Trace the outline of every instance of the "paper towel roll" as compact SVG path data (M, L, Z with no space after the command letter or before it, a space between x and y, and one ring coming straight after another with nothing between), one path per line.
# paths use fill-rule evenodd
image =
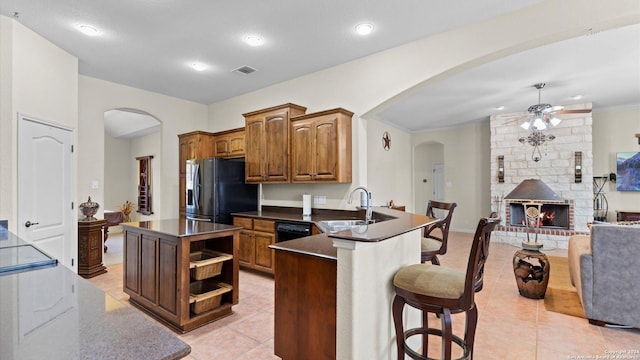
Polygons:
M309 194L303 194L303 216L310 216L311 214L311 195Z

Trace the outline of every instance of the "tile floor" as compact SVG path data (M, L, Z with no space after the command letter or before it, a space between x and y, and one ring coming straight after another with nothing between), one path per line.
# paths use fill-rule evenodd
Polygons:
M475 360L502 359L543 360L552 359L605 359L614 351L627 351L627 359L640 359L640 330L605 328L591 325L584 319L546 311L543 300L532 300L520 296L515 283L512 267L512 258L516 248L507 244L493 243L485 271L484 288L476 297L479 314L474 356ZM272 276L240 270L240 303L233 308L233 315L179 336L193 348L187 360L231 359L278 359L273 353L274 292ZM117 263L117 244L109 256L113 265L108 265L108 273L89 279L93 283L127 305L128 296L122 292L122 265ZM460 233L451 233L448 253L440 258L443 266L465 268L472 234ZM462 332L464 322L460 315L453 315L454 331ZM566 257L566 250L544 250L549 255ZM435 345L429 356L439 357L438 350ZM123 239L110 235L109 240L113 244ZM434 324L439 322L433 318Z

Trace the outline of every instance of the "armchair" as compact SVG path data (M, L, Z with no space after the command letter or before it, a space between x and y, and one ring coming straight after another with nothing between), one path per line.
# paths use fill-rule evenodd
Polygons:
M640 328L640 309L637 304L640 297L640 288L637 284L640 271L640 226L634 225L628 226L608 224L594 224L591 228L591 235L572 235L569 240L568 257L569 269L572 283L576 288L586 316L591 324L603 326L607 324L623 325Z

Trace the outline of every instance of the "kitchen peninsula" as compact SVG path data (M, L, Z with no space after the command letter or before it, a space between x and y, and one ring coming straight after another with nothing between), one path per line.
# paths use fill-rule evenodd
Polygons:
M392 279L396 271L404 266L420 262L420 241L422 228L438 220L433 218L380 207L373 207L373 218L384 219L373 224L357 226L347 230L326 233L278 243L270 246L275 252L275 294L276 293L274 353L285 360L313 357L331 359L392 359L396 358L395 337L391 309L393 294ZM412 325L420 324L420 313L407 309L407 322ZM322 221L327 219L327 214L313 215L307 220L316 222L322 228ZM277 213L269 212L267 216L276 217Z
M122 224L124 231L124 251L123 280L124 292L130 296L130 302L175 330L184 333L232 313L232 306L238 303L238 271L237 250L240 227L181 218L177 219L131 222Z
M120 302L64 266L55 263L50 265L0 273L0 360L43 359L179 359L189 355L191 348L166 329L147 318L131 307ZM6 238L0 240L0 249L28 245L10 232Z

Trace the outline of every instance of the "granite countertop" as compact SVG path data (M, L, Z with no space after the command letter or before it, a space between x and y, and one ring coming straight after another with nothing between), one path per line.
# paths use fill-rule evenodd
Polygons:
M289 251L332 259L336 259L337 251L333 246L333 240L338 239L367 242L379 242L428 225L438 220L437 218L431 218L423 215L413 214L384 207L373 207L373 219L379 219L376 223L358 226L348 230L322 234L281 242L269 246L276 250ZM315 223L328 220L364 219L364 210L349 211L313 209L311 217L302 217L301 209L290 208L266 207L261 211L237 213L232 215L278 220L299 221Z
M0 276L0 358L4 360L43 359L179 359L191 353L190 347L162 326L155 323L130 306L118 301L62 265L43 267ZM6 243L0 240L0 246L25 243L14 238Z
M131 227L144 229L155 232L172 236L180 237L184 237L196 235L210 234L228 231L241 230L241 227L204 221L190 220L183 218L178 219L166 219L160 220L140 221L123 223L119 224L124 227Z

